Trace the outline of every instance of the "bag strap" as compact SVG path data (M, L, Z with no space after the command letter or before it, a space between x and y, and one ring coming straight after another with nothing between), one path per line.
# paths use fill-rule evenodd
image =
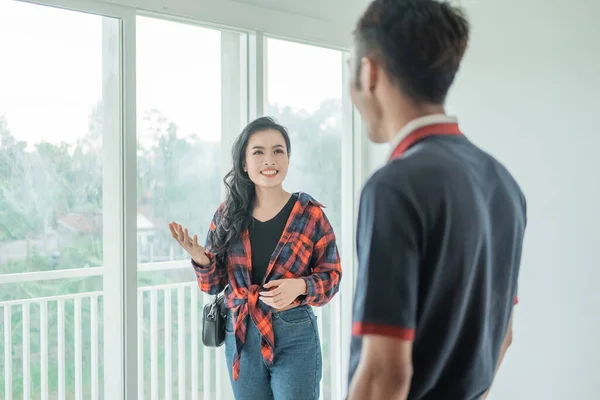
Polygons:
M221 297L223 297L223 302L225 301L224 296L225 291L229 285L230 284L227 284L222 291L221 291L215 295L213 300L211 301L211 305L209 313L209 316L213 317L215 311L218 307L219 299Z

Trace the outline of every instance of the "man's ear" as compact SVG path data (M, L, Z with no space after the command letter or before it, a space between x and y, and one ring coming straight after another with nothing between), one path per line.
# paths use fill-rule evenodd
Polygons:
M368 88L368 90L372 92L375 88L377 84L379 77L379 66L375 60L371 58L367 57L362 57L360 63L361 61L361 72L360 76L361 82L361 86L364 88Z

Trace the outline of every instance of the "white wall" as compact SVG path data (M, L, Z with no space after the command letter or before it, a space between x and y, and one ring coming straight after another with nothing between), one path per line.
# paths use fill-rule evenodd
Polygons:
M600 122L600 24L597 20L600 10L598 0L493 0L465 1L473 27L471 44L459 77L449 99L449 111L459 116L463 130L472 140L505 163L520 183L528 200L528 226L520 280L520 301L515 316L514 341L492 391L491 399L600 400L600 380L596 371L600 363L600 257L598 253L600 237ZM380 164L381 150L371 148L370 170Z

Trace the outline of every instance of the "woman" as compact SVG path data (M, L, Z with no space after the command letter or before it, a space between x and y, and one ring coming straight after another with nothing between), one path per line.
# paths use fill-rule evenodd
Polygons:
M333 230L319 203L305 193L288 193L281 187L289 168L290 140L286 129L269 118L264 117L251 122L235 141L232 151L233 167L224 180L227 191L226 199L216 212L210 226L205 247L199 246L197 235L190 236L187 229L174 222L170 224L171 234L190 255L202 291L215 295L224 289L229 309L225 341L227 364L235 398L239 400L318 400L322 366L320 344L315 315L310 307L326 305L337 292L341 276L340 260Z

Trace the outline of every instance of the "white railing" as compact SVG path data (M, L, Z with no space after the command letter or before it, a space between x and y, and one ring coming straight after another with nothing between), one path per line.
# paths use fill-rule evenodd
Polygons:
M43 281L63 279L83 278L97 276L102 276L105 267L98 267L71 269L62 269L47 271L4 274L0 275L0 284L18 283L38 281ZM140 264L138 267L138 272L150 272L174 270L189 269L189 261L167 261L165 262L157 262Z
M214 392L216 376L212 374L215 359L214 350L199 346L200 337L199 312L204 304L210 300L209 296L200 295L195 282L172 284L143 287L138 290L138 381L139 399L149 398L153 399L172 399L175 393L178 399L206 400L215 398ZM160 373L160 362L159 351L160 347L164 348L162 377ZM161 319L158 315L162 309L162 326L164 334L160 338ZM176 323L174 325L173 310L173 303L175 303ZM149 359L146 350L146 341L150 344ZM145 373L148 359L150 363L149 375ZM177 329L177 339L173 337L173 327ZM162 382L164 396L159 390ZM173 355L173 348L176 343L176 351ZM145 318L149 310L149 320ZM162 346L158 345L162 338ZM198 373L202 369L202 376ZM202 357L202 366L199 364ZM176 380L177 386L173 386ZM200 375L203 379L199 380Z
M4 398L43 399L103 399L103 320L111 317L103 314L103 292L80 293L0 302L4 349L3 362ZM195 281L139 287L137 297L138 344L138 391L140 400L172 399L211 400L227 397L226 378L223 374L225 361L222 352L202 346L200 340L200 315L202 307L213 297L199 292ZM323 349L328 348L328 352L323 354L325 374L321 383L321 399L341 399L339 353L339 305L337 297L325 310L315 308ZM31 281L86 277L102 275L102 267L82 270L68 270L6 275L0 276L0 283L18 283ZM139 265L139 272L145 272L189 268L189 262L169 262ZM323 330L323 316L328 320L329 329ZM21 344L15 339L19 332L21 337Z
M101 292L76 294L0 302L0 308L3 314L4 352L4 399L13 399L13 365L18 356L11 356L20 343L13 343L13 332L12 319L20 320L21 330L21 359L22 397L26 399L31 399L31 389L34 382L39 389L39 398L46 400L49 398L49 371L56 368L57 376L56 384L58 397L64 400L66 392L66 371L65 352L66 348L65 307L66 303L73 303L73 333L74 363L74 390L75 398L81 399L83 394L83 368L82 363L83 357L82 334L82 301L90 303L90 326L96 325L99 320L98 309L98 299L102 296ZM91 337L90 341L91 396L86 398L98 398L98 329L90 329ZM50 365L49 358L49 340L51 336L56 338L56 365ZM49 306L56 306L56 332L49 332ZM32 331L37 332L36 342L39 343L35 361L31 357L31 347ZM32 321L31 312L34 308L38 310L39 318L36 324L37 329L32 329ZM31 366L37 363L39 358L39 376L35 377L31 374Z

